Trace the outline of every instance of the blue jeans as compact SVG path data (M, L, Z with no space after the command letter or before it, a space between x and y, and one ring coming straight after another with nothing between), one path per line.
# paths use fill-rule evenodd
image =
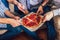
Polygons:
M48 37L48 40L55 40L56 35L56 31L54 27L53 22L51 22L52 20L48 22L46 22L46 23L48 31L47 32L48 36L47 34ZM45 6L44 9L44 13L41 15L45 15L43 14L47 12L50 11L50 7L49 6ZM28 11L32 12L36 12L37 10L38 9L35 9L31 10ZM17 12L20 13L20 11ZM36 34L35 31L34 33ZM23 14L23 13L22 12L22 14ZM23 16L22 15L22 17L23 17ZM28 34L29 34L29 33L28 32Z
M8 31L4 34L0 36L0 40L7 40L12 37L17 35L17 34L21 33L22 29L19 27L21 26L14 28L10 25L8 25L7 28Z
M53 20L51 20L45 23L47 26L47 31L48 29L47 34L48 40L55 40L56 34L56 30L55 29ZM49 6L45 6L43 10L44 10L44 13L42 14L43 16L46 12L50 11L50 7ZM35 9L31 10L28 11L32 12L36 12L37 10L38 9Z
M27 29L23 26L21 25L15 28L14 28L9 25L8 26L7 30L9 30L4 34L0 36L0 40L8 40L8 39L21 33L22 29L23 30L28 34L26 35L30 36L35 40L39 40L39 39L35 32L32 32Z
M51 21L47 22L46 23L48 31L47 32L48 40L55 40L56 36L56 31L53 23L54 23L52 19Z
M27 29L23 26L21 24L20 28L25 31L28 36L30 36L35 40L40 40L36 33L31 31Z

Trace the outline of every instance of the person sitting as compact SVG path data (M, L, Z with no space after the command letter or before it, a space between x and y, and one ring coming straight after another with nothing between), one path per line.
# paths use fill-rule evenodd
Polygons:
M0 35L0 40L7 40L12 37L20 33L21 33L21 31L20 27L18 27L20 24L19 20L17 20L21 18L17 16L16 16L11 13L7 7L5 7L1 0L0 1L0 30L7 30L7 32L2 35ZM9 16L11 18L7 18L5 15ZM11 26L6 26L9 24Z
M37 14L40 13L38 14L43 14L49 11L50 11L50 7L46 4L50 1L48 0L7 0L9 3L16 4L14 5L15 9L14 9L16 13L20 14L20 17L22 17L31 12L36 12ZM54 40L55 39L55 35L56 35L55 29L51 21L47 22L46 23L48 30L47 34L48 32L48 40ZM28 34L31 35L30 31ZM31 32L34 34L36 33ZM52 32L53 29L53 34ZM19 9L19 10L18 11L18 9ZM35 39L35 38L34 37L34 39Z

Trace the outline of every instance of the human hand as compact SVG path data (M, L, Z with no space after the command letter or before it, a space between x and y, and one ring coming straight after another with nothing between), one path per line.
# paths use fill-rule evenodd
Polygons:
M49 12L48 12L44 15L43 19L43 23L44 22L51 20L53 16L53 12L51 11Z
M18 20L21 18L18 16L14 16L13 19Z
M10 25L12 25L12 27L16 27L20 25L22 23L18 20L12 19L9 20Z
M24 13L25 13L25 6L18 2L17 5L18 9Z
M28 14L29 12L26 8L25 10L25 6L19 3L18 3L17 7L19 7L17 8L25 14Z
M44 15L43 19L43 23L47 21L48 17L47 19L47 15Z
M43 12L43 8L44 7L40 6L37 11L37 15L44 13Z
M28 14L30 12L27 10L26 9L24 14Z

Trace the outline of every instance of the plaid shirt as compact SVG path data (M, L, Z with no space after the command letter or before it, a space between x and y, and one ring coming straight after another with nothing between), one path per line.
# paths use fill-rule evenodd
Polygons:
M59 9L53 10L54 16L60 15L60 7Z
M9 9L5 7L1 0L0 1L0 18L6 18L6 17L4 13L7 9L8 10ZM6 28L8 26L5 24L1 24L0 22L0 28Z
M19 0L20 3L24 5L27 10L29 6L30 5L34 6L41 3L43 1L41 0Z
M59 9L60 7L60 0L53 0L53 2Z

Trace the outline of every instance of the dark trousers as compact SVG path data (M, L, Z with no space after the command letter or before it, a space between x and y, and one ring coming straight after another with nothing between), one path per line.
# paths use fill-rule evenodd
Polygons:
M46 22L46 23L48 31L47 32L48 36L48 40L53 40L54 39L55 40L56 33L55 29L53 25L53 22L51 22L52 20L48 22ZM38 39L40 38L37 38L37 34L34 32L32 32L28 30L25 28L21 27L21 29L25 31L27 34L31 36L35 39L35 38ZM50 9L51 8L47 6L45 7L44 8L44 13L48 12ZM15 10L15 12L19 13L20 15L20 17L26 16L20 11ZM31 10L28 11L32 12L36 12L37 10L38 9L35 9Z
M27 33L27 34L33 38L35 39L33 40L39 40L39 38L35 32L32 32L27 29L21 25L20 27L13 28L8 26L8 29L9 31L0 37L2 39L6 39L6 38L14 36L22 32L20 31L23 30ZM54 27L53 24L52 20L48 22L46 22L46 23L48 31L47 32L48 36L48 40L55 40L56 32ZM45 12L50 9L47 7L46 8ZM33 11L31 12L35 11L35 13L37 9L35 10L36 9L30 11ZM25 15L20 16L23 17Z
M9 30L5 33L6 34L0 35L0 40L7 40L13 37L14 36L15 36L21 33L22 31L23 30L19 27L21 26L14 28L10 25L8 25L6 30Z

